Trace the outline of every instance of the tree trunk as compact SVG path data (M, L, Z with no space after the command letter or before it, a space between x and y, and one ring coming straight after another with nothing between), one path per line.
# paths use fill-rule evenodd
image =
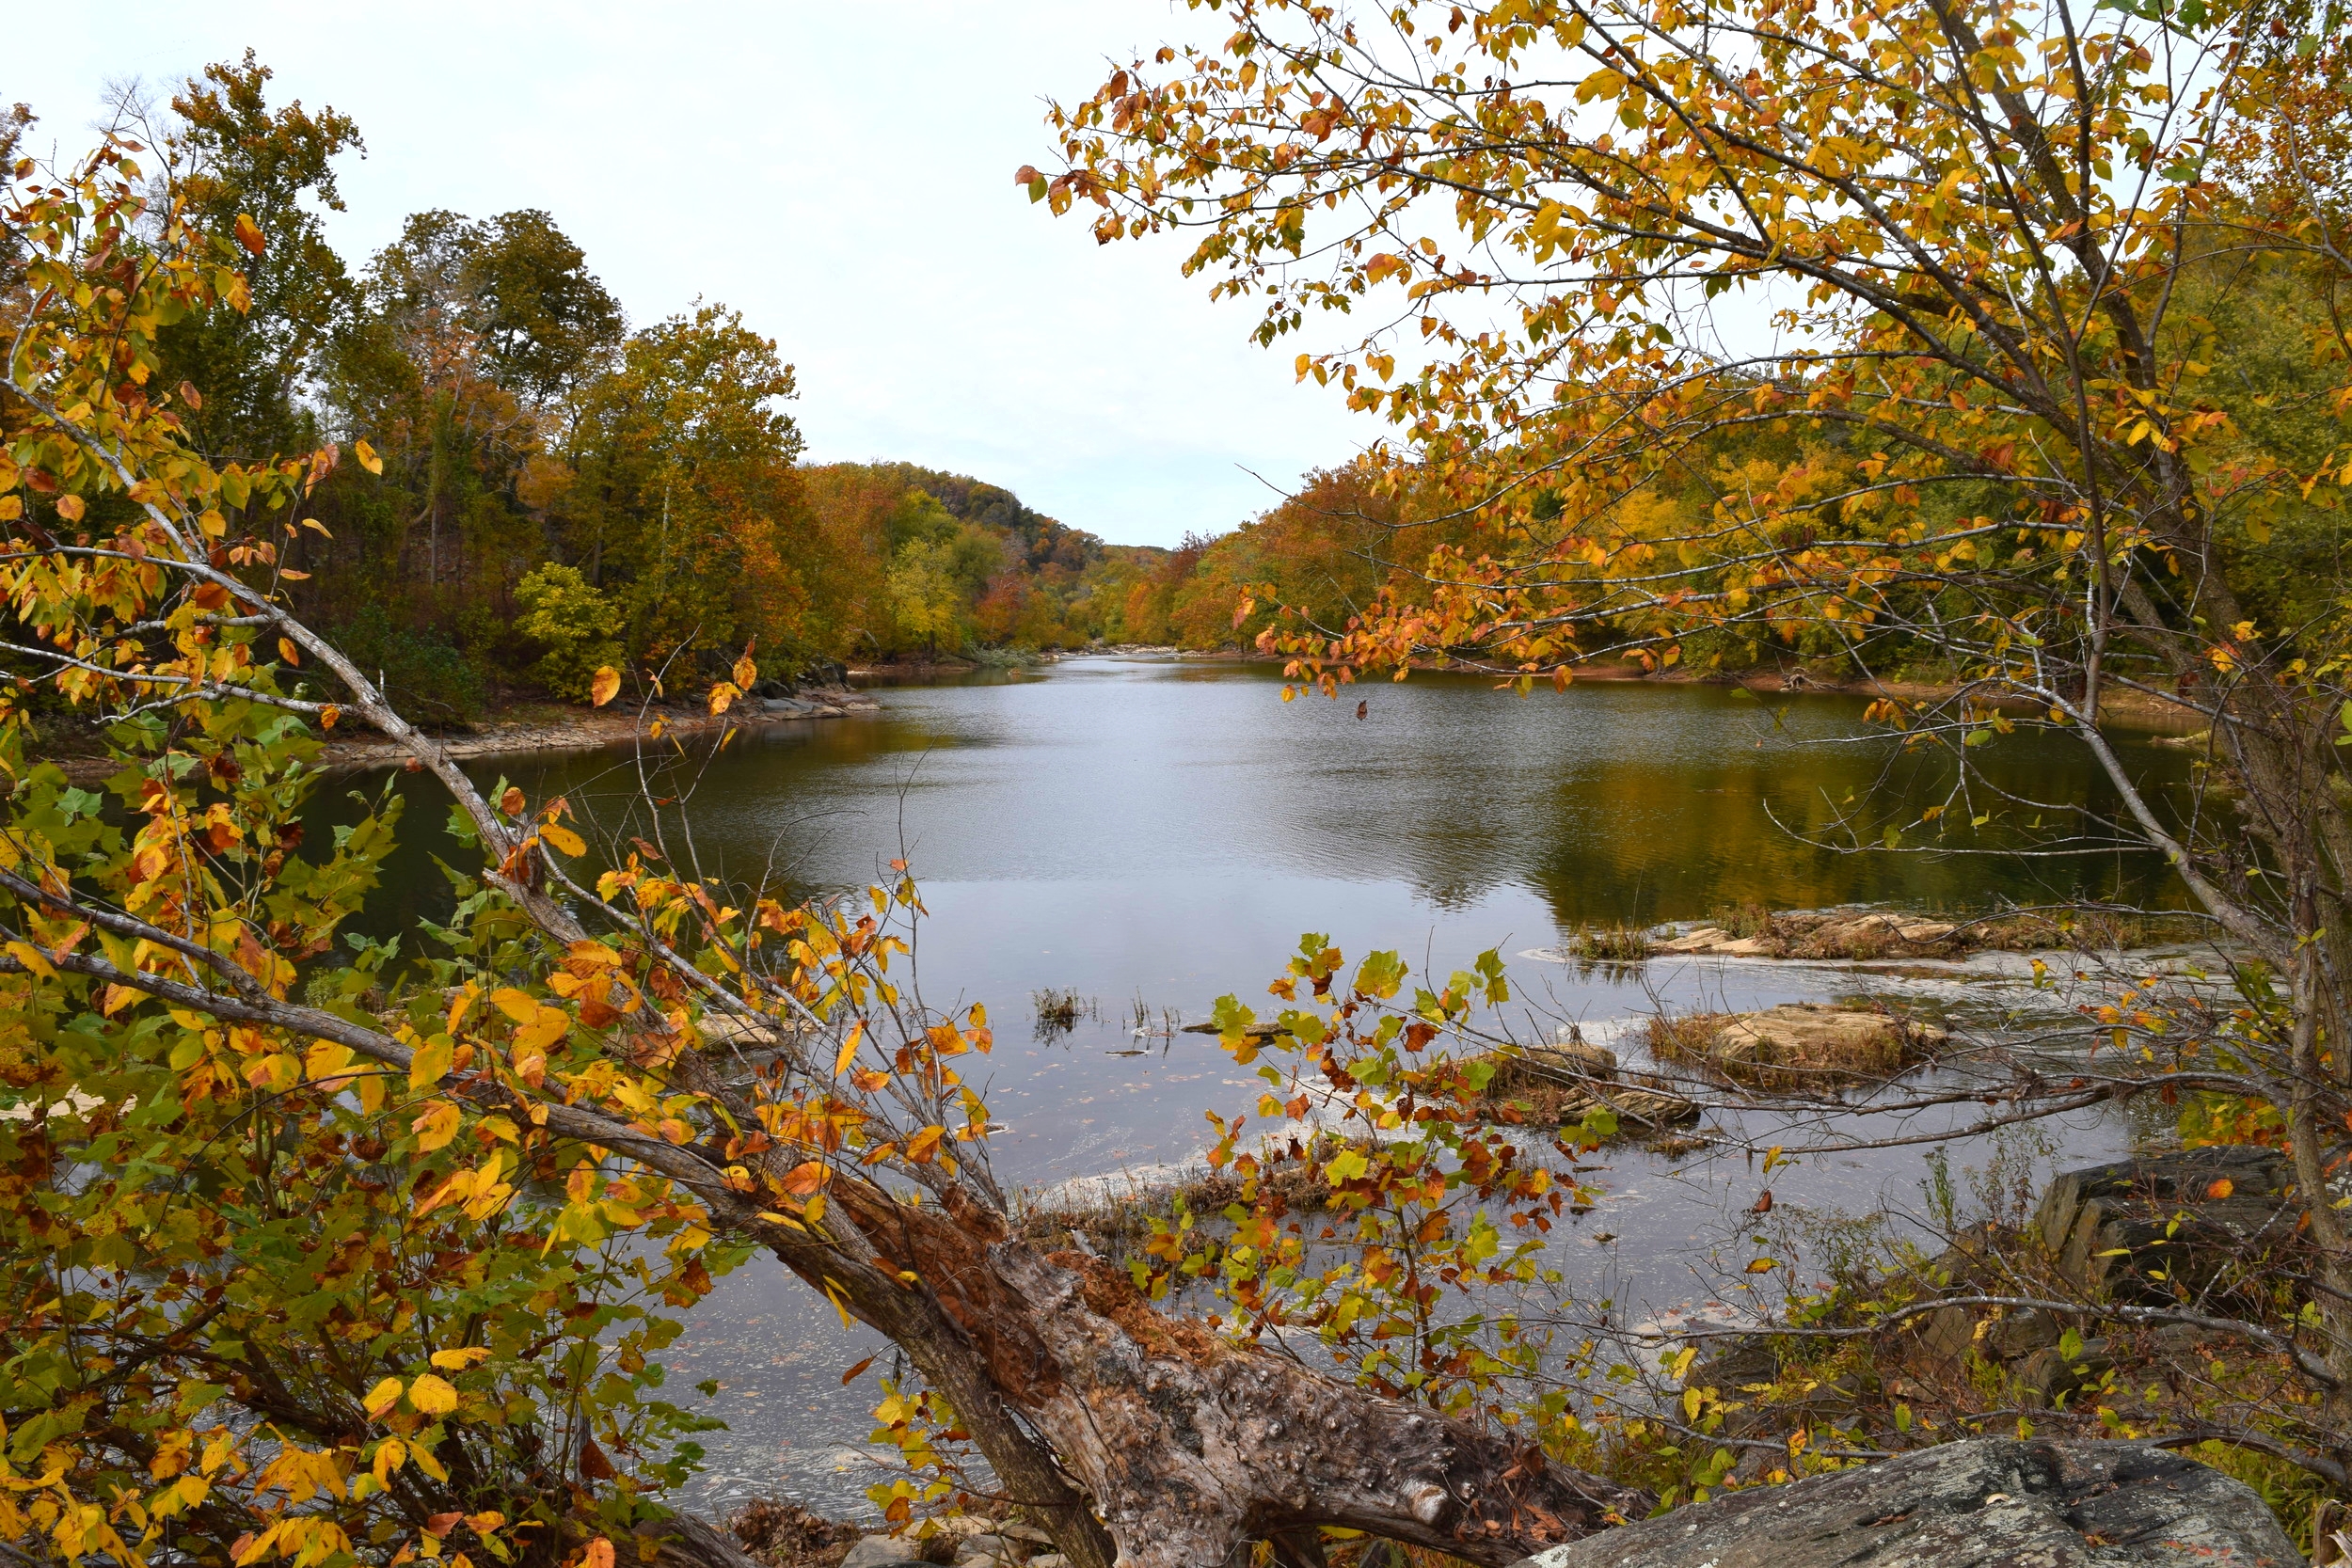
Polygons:
M1117 1568L1204 1568L1232 1561L1248 1544L1331 1524L1452 1553L1494 1568L1650 1510L1648 1495L1551 1462L1535 1447L1318 1374L1283 1356L1158 1312L1109 1265L1076 1253L1046 1253L1007 1235L1001 1216L974 1203L951 1201L952 1212L896 1203L877 1188L837 1180L833 1190L891 1269L912 1271L959 1336L953 1347L906 1336L904 1302L874 1301L868 1321L900 1339L933 1379L984 1377L991 1393L1024 1420L1089 1498L1117 1545ZM966 1423L994 1464L997 1456L977 1423ZM963 1395L944 1388L963 1417Z

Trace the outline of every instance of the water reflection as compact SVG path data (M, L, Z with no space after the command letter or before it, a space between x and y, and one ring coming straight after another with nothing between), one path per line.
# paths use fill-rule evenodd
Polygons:
M1083 659L1030 673L883 689L880 714L772 726L651 763L652 794L676 801L657 824L638 800L639 762L624 752L510 757L476 768L485 784L502 773L538 798L562 791L614 843L660 828L712 872L747 879L775 874L808 891L857 886L903 851L933 912L919 937L919 981L930 1001L986 1000L1001 1025L987 1085L998 1176L1015 1186L1187 1159L1205 1142L1204 1112L1248 1106L1256 1085L1206 1037L1135 1037L1133 1006L1200 1019L1221 992L1258 998L1303 930L1328 932L1351 958L1381 946L1442 974L1491 945L1522 955L1582 923L1693 918L1738 900L1801 908L1862 899L1951 910L2074 895L2161 895L2165 872L2151 857L2110 854L2035 863L1967 854L1848 854L1817 845L1883 779L1911 824L1949 787L1940 763L1901 757L1862 723L1860 701L1821 695L1751 701L1710 688L1587 685L1523 699L1457 677L1357 688L1344 703L1279 701L1279 676L1263 668ZM787 1488L836 1512L856 1506L869 1382L844 1393L837 1373L876 1348L763 1263L754 1263L696 1311L671 1357L677 1389L707 1375L726 1385L714 1407L736 1430L711 1439L714 1497ZM1602 1209L1562 1240L1578 1287L1671 1305L1695 1290L1685 1251L1752 1198L1736 1169L1683 1173L1628 1152ZM1851 977L1793 966L1668 963L1633 974L1514 960L1514 983L1549 1016L1599 1025L1668 1003L1745 1008L1836 994ZM451 898L433 856L464 865L427 780L398 778L417 805L368 921L382 934L445 913ZM1983 763L2004 789L2045 802L2102 809L2108 792L2079 748L2059 737L2018 734L1985 751ZM1920 1154L1907 1148L1776 1177L1784 1199L1862 1209L1915 1194ZM1031 1037L1029 997L1067 989L1089 1002L1069 1031ZM2120 1124L2088 1117L2066 1139L2088 1162L2122 1145ZM2140 745L2132 757L2159 784L2185 778L2178 754Z

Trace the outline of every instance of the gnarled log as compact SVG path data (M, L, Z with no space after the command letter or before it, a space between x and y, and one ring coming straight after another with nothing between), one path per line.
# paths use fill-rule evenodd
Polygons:
M1549 1460L1537 1448L1319 1374L1268 1350L1232 1343L1199 1323L1161 1314L1107 1264L1077 1253L1047 1253L1009 1236L999 1213L976 1202L952 1201L947 1209L898 1203L878 1188L849 1180L835 1183L836 1197L890 1266L920 1280L905 1295L929 1297L953 1324L960 1344L909 1342L905 1299L873 1303L881 1326L907 1344L929 1377L947 1372L967 1387L983 1369L989 1393L1017 1413L1087 1497L1116 1544L1118 1568L1195 1568L1230 1561L1246 1544L1330 1524L1446 1551L1496 1568L1650 1510L1651 1497ZM974 1425L983 1451L997 1464L993 1444Z

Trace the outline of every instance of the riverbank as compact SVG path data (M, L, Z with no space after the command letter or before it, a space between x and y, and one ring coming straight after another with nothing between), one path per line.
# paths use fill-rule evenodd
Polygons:
M545 701L516 703L475 725L434 736L452 756L462 759L514 753L595 750L645 740L718 735L727 730L834 720L879 711L877 700L844 687L805 689L790 698L746 698L720 716L699 705L667 704L627 709L618 705L600 709ZM403 764L410 754L403 744L371 729L355 728L349 716L327 738L319 764L336 771ZM118 766L102 752L52 744L39 749L40 759L56 763L75 784L102 783Z
M1572 672L1572 682L1742 689L1756 693L1842 695L1906 703L1934 703L1959 696L1965 689L1961 683L1851 677L1795 665L1735 672L1703 672L1680 668L1654 672L1636 663L1581 665ZM2207 715L2156 694L2109 688L2100 705L2102 719L2129 728L2184 735L2207 728ZM1081 657L1110 657L1160 661L1281 666L1292 661L1285 657L1265 655L1250 648L1189 649L1171 645L1120 644L1041 654L1036 660L1042 663ZM913 666L882 666L850 672L859 677L962 673L980 667L969 662ZM1506 674L1454 659L1414 661L1416 673L1467 674L1500 680ZM2035 704L2011 696L1992 705L2009 712L2035 710Z

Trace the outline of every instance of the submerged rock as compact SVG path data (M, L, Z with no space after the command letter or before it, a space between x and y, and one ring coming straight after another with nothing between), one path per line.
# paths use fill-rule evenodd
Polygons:
M1740 1492L1546 1551L1524 1561L1520 1568L1834 1568L1862 1562L1883 1568L2296 1568L2304 1561L2252 1489L2213 1469L2166 1450L2134 1444L1986 1439L1916 1450L1863 1468Z

